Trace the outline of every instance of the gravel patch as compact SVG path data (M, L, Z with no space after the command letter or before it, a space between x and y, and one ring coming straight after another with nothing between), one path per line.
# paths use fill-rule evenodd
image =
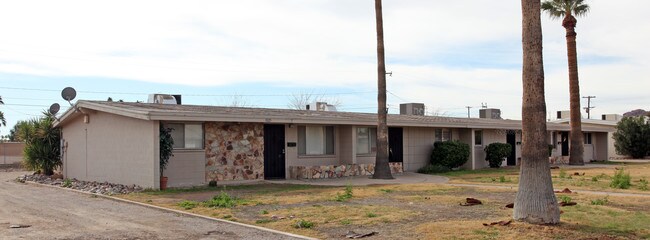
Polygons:
M86 192L105 195L111 195L126 194L143 191L142 187L135 185L128 185L116 184L105 182L102 183L94 181L82 181L75 179L64 179L59 175L48 176L39 174L33 174L31 175L23 175L17 178L15 181L23 183L27 181L56 186L64 188L69 188Z

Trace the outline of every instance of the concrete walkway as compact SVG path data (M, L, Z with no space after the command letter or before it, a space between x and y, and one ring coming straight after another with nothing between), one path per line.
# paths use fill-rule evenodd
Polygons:
M442 184L446 184L449 180L447 177L432 175L408 172L400 174L393 174L394 179L387 180L381 179L371 179L370 176L358 176L333 179L303 179L297 180L293 179L276 181L265 181L271 183L300 184L327 186L344 186L348 185L359 186L375 185L394 184L415 184L419 183Z

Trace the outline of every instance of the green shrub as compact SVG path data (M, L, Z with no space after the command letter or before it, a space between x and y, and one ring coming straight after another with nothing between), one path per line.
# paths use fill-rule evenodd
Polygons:
M617 123L617 129L612 138L615 140L615 148L617 153L621 155L628 155L636 159L644 158L650 151L650 123L646 122L645 117L642 116L638 117L626 117Z
M457 168L463 165L468 161L470 153L470 149L469 145L456 140L454 141L438 142L434 143L434 148L431 157L431 164L434 165L444 166L448 168Z
M302 219L300 220L299 220L294 224L294 228L305 228L309 229L313 227L314 227L315 224L313 222Z
M419 169L418 168L418 173L426 174L430 174L443 173L451 171L451 169L447 167L438 165L429 164L425 166Z
M211 199L204 202L203 201L203 205L207 207L218 208L231 208L235 206L242 201L236 198L237 197L232 197L226 193L222 191L220 194L215 196Z
M269 213L268 210L264 210L260 211L260 214L265 215Z
M504 176L500 176L499 178L499 182L502 183L509 182L511 181Z
M347 185L345 189L344 188L344 193L342 194L337 193L335 199L335 201L341 202L346 201L351 198L353 197L353 190L351 185Z
M366 217L371 218L377 217L378 215L374 213L368 213L367 212Z
M186 210L189 210L194 208L198 206L199 204L199 203L195 201L191 201L186 200L179 202L177 205L182 208Z
M626 189L630 188L631 184L631 177L629 173L625 173L623 169L619 169L621 170L616 171L614 175L610 184L610 187L620 189Z
M64 179L61 186L65 188L69 188L72 187L72 182L69 178L65 178L67 179Z
M62 165L60 150L61 129L53 127L54 119L52 115L48 113L44 113L44 117L33 119L20 126L20 134L25 143L25 146L23 150L23 166L30 170L36 171L40 170L42 174L51 175L54 173L54 169Z
M165 128L161 123L159 129L159 165L160 177L163 177L164 170L166 169L169 160L173 155L173 149L174 141L170 132L174 129L169 128Z
M487 146L486 146L484 150L486 154L485 160L489 162L489 166L492 168L499 168L501 165L505 157L509 156L512 150L512 146L510 144L504 143L492 143Z

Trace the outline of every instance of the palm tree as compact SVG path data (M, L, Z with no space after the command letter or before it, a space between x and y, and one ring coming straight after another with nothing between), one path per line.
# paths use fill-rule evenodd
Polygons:
M582 0L547 0L542 3L541 8L545 12L553 19L563 18L562 25L566 31L566 35L569 75L570 107L570 124L571 130L570 139L570 150L569 165L584 165L583 154L584 150L583 143L583 134L581 128L581 119L580 96L576 44L576 34L575 29L577 22L574 16L583 16L587 14L589 10L589 6Z
M522 118L522 155L519 185L514 205L513 219L536 224L558 224L560 220L560 210L553 189L548 159L546 117L546 109L544 87L544 75L542 51L542 36L541 21L540 0L522 0L523 26L522 36L523 52L523 83Z
M375 0L376 23L377 41L378 74L378 121L377 138L376 142L377 146L377 152L374 172L372 178L377 179L393 179L390 169L388 157L388 138L387 119L386 86L386 78L384 49L383 28L382 3L381 0Z
M4 114L1 110L0 112L0 123L2 126L6 126L6 120L4 116ZM0 105L3 105L4 103L1 96L0 97Z

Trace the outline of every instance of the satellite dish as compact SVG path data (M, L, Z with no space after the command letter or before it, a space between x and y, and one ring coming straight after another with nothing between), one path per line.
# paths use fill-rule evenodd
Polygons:
M57 103L55 103L51 105L49 109L49 113L53 115L55 115L59 112L60 108L60 105Z
M72 101L76 96L76 91L74 88L70 87L67 87L63 89L61 95L66 101Z

